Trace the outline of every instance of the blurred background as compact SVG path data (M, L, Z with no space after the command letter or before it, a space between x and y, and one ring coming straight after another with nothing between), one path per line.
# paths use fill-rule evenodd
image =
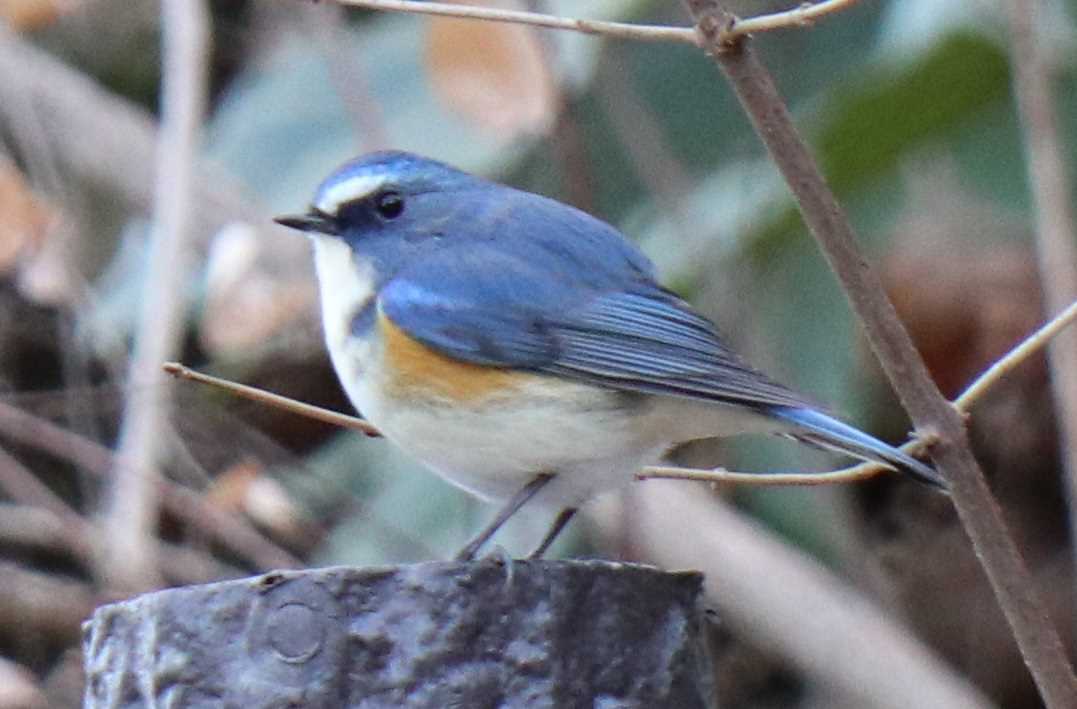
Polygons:
M162 52L159 5L138 0L0 0L0 706L78 706L81 694L80 624L96 605L150 588L238 577L281 566L394 563L448 557L491 513L380 441L242 400L196 383L131 380L127 364L147 296ZM268 0L215 0L212 12L207 105L195 166L186 264L182 269L179 361L199 369L351 414L324 352L307 243L269 221L273 215L304 209L318 181L346 158L377 148L402 148L577 205L620 227L656 261L664 280L718 322L735 348L766 370L888 441L902 441L909 427L782 183L713 63L693 47L605 40L576 34ZM756 42L943 392L951 397L1043 320L1026 174L1014 105L1004 13L990 0L865 0L815 26L760 36ZM753 523L754 534L775 537L851 592L868 597L897 629L924 643L941 672L980 688L983 705L1038 707L1039 700L948 500L902 480L885 477L841 488L788 489L688 486ZM976 450L1058 626L1073 646L1074 578L1047 367L1042 358L1026 362L977 405L970 420ZM112 484L125 406L135 393L165 389L168 420L158 444L151 525L155 576L137 588L118 581ZM862 704L720 610L714 645L722 707L854 707ZM664 564L637 524L649 481L622 496L596 501L554 552ZM672 454L679 463L753 471L825 470L848 462L777 440L692 445ZM1057 107L1067 137L1077 119L1074 2L1049 2L1042 37L1054 66ZM536 0L516 7L594 19L688 25L680 3L604 0L584 3ZM513 554L529 548L542 524L524 515L497 539ZM745 0L731 4L743 17L789 8L789 3Z

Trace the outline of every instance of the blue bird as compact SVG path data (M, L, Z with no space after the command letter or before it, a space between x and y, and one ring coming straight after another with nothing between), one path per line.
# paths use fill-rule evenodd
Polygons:
M333 365L352 404L390 440L454 484L480 498L504 505L493 521L458 554L470 560L498 527L529 500L557 512L553 525L532 556L541 556L582 503L597 493L622 486L672 446L687 441L745 433L778 433L862 459L885 463L931 485L945 487L937 471L890 446L817 410L803 397L752 368L727 347L713 324L680 298L657 283L652 263L616 229L588 214L548 198L493 183L432 160L402 152L376 152L344 164L320 184L307 214L277 217L276 222L305 232L312 237L325 335Z

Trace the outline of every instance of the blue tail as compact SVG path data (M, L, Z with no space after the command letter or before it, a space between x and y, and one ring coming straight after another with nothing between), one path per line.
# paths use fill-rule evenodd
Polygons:
M898 450L851 426L812 409L787 407L773 407L767 412L775 418L789 423L797 428L788 434L798 439L866 460L886 463L910 475L923 483L945 489L947 485L943 479L934 469Z

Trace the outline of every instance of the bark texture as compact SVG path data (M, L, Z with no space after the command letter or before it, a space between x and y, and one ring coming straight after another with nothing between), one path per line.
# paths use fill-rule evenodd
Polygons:
M668 573L649 567L592 561L514 561L508 566L492 560L473 563L434 562L403 566L278 572L248 579L161 591L99 608L83 628L87 680L85 707L181 706L186 707L490 707L682 707L712 707L711 666L704 647L699 597L703 578L697 573Z

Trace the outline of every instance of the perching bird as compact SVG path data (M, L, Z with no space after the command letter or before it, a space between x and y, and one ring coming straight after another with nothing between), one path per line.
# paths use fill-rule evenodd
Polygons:
M657 461L672 444L743 433L779 433L863 459L886 463L932 485L945 486L933 468L815 409L805 398L759 373L727 348L713 324L656 281L653 264L615 228L583 212L550 199L478 178L436 161L403 152L377 152L347 162L319 185L308 213L275 219L312 236L326 341L333 365L352 403L383 435L452 483L481 498L505 505L496 519L458 555L470 559L506 519L530 499L559 512L552 528L532 555L540 557L582 503L595 494L627 484L642 467Z

